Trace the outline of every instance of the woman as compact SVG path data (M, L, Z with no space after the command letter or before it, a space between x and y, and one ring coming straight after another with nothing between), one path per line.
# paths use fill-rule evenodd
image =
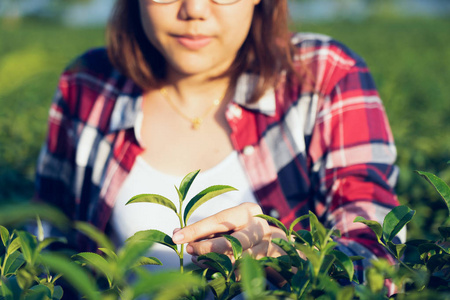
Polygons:
M298 216L313 211L328 228L334 226L342 231L339 249L350 255L362 255L369 258L388 256L365 226L352 223L356 215L380 221L389 209L398 204L393 191L397 170L394 166L395 148L383 107L368 70L361 58L341 44L325 36L310 34L290 34L287 28L287 1L257 0L118 0L109 25L107 49L91 50L76 60L63 73L50 113L48 138L40 157L36 184L38 197L63 208L72 218L91 222L121 242L138 230L154 228L171 232L178 224L164 214L164 208L147 204L124 206L128 199L139 193L159 193L176 200L174 184L178 185L183 175L198 168L203 170L194 184L200 189L213 184L231 184L240 190L225 195L198 212L195 223L174 233L173 239L177 244L188 243L187 252L195 256L212 251L230 254L230 245L216 234L230 232L241 241L246 251L257 257L283 254L269 242L279 231L253 215L264 212L288 224Z

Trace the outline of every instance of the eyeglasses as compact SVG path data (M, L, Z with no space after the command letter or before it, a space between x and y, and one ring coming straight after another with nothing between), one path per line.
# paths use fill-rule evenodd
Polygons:
M220 5L226 5L233 4L241 0L210 0L213 2ZM163 4L168 4L173 3L179 0L152 0L153 2Z

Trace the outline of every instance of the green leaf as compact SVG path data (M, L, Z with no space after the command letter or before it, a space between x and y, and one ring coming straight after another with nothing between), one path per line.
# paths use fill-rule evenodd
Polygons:
M38 245L37 251L39 252L47 247L52 244L57 242L65 244L67 243L67 239L62 237L61 238L51 237L50 238L46 238L40 243Z
M243 249L241 244L238 239L230 235L223 235L231 244L233 252L233 255L236 261L237 260L242 256Z
M47 286L43 285L35 285L29 289L29 293L27 295L25 299L28 300L37 300L48 299L44 297L47 297L51 299L51 291Z
M62 299L62 298L64 294L63 290L61 286L58 285L54 287L53 295L52 299Z
M198 256L197 260L202 262L202 263L211 267L218 271L225 277L229 275L233 268L233 264L228 256L220 253L211 252L203 255Z
M296 231L293 232L294 236L296 236L299 240L308 245L311 246L313 245L313 238L311 234L311 232L301 229L303 230Z
M310 219L311 235L312 233L314 243L315 243L321 247L325 245L327 242L328 231L327 230L318 220L317 216L312 212L310 210L309 215L310 213Z
M81 252L71 257L75 260L80 262L84 262L96 270L102 273L107 279L110 286L112 285L112 271L110 263L105 259L101 256L95 253L89 252Z
M17 282L22 290L27 290L31 287L34 282L34 277L37 276L33 273L31 268L22 268L18 270L16 274Z
M59 255L53 254L47 254L45 253L40 255L40 258L43 264L47 266L51 271L58 273L62 273L66 281L70 284L83 296L88 299L96 300L100 300L100 295L97 291L97 288L94 283L95 281L84 269L76 264L65 257Z
M209 200L217 196L227 192L237 190L231 186L223 185L216 185L207 188L200 192L190 200L186 207L184 211L184 220L185 224L186 224L193 212L200 206Z
M296 249L287 241L283 239L278 238L274 238L271 242L275 244L284 250L289 257L292 265L298 268L300 268L302 264L302 261Z
M25 258L24 260L23 255L18 251L14 252L8 256L7 260L6 260L3 272L5 276L11 275L16 273L16 272L25 262Z
M379 271L372 267L368 267L365 272L367 280L367 284L370 290L374 293L378 293L383 289L384 285L385 278L384 277Z
M20 247L21 242L19 238L17 237L13 239L11 243L8 247L7 251L7 255L9 255L14 252L18 250Z
M265 290L266 281L264 271L260 264L258 262L248 255L244 255L239 266L239 270L241 275L241 282L242 288L245 294L245 298L250 300L257 299L262 296Z
M382 226L376 221L372 220L367 220L363 217L359 216L355 218L353 222L355 223L357 222L362 223L369 227L375 233L377 238L380 243L383 232Z
M394 244L393 242L389 241L388 240L387 244L389 248L394 254L397 259L400 259L406 249L406 245L404 244Z
M42 242L44 239L44 232L41 220L40 219L38 215L36 218L38 232L37 233L37 238L39 242Z
M177 209L175 205L172 201L165 197L160 195L154 194L141 194L131 198L126 204L126 205L134 203L152 203L161 205L166 207L172 210L176 213L177 213Z
M208 286L212 289L211 290L215 297L215 299L224 299L224 297L223 296L226 290L226 286L225 277L221 274L219 272L215 273L221 275L219 276L214 276L216 277L212 280L208 282Z
M0 221L3 226L13 225L17 225L31 220L35 220L37 214L42 220L50 221L49 222L61 229L65 229L70 223L68 219L62 212L57 209L47 205L42 204L30 203L25 203L23 204L16 204L0 205Z
M304 215L297 218L291 223L289 230L289 235L293 234L295 231L294 232L294 227L300 222L310 217L309 213L308 215Z
M415 171L417 173L427 180L435 189L439 194L441 197L445 202L450 214L450 187L441 179L435 175L431 173L419 171Z
M257 215L254 216L257 217L261 218L274 225L283 230L287 238L289 238L289 233L287 229L283 223L277 219L273 217L267 215L261 214Z
M445 253L449 253L447 250L440 246L434 243L425 243L418 246L419 253L422 254L427 252L434 251L437 253L443 252Z
M101 251L112 260L116 262L117 262L118 256L117 258L117 254L113 251L109 249L105 248L99 248L100 252Z
M191 290L195 287L201 287L205 284L200 277L187 273L182 274L178 272L160 272L156 274L153 274L143 270L137 269L138 279L133 285L133 299L137 299L141 296L145 295L152 296L151 299L157 300L174 299L178 299L186 294L187 291ZM143 298L147 299L148 297Z
M126 240L127 243L131 243L148 240L149 241L155 242L166 246L172 249L177 253L178 253L178 249L176 244L173 242L171 237L164 233L158 230L143 230L145 231L141 231L137 232L131 237Z
M134 268L136 264L140 261L141 257L145 255L149 250L155 241L148 239L140 240L139 239L135 240L127 241L124 247L120 250L118 254L118 258L117 262L119 271L124 275L130 268Z
M200 171L201 170L197 170L192 172L191 172L184 177L181 182L179 190L177 189L178 192L180 197L181 201L184 201L190 188L190 187L198 174Z
M393 208L386 216L383 223L383 237L386 242L392 241L401 229L414 217L415 211L406 206L402 205Z
M338 250L332 250L330 254L336 257L335 264L336 264L344 270L347 274L350 281L353 279L354 273L354 267L352 259L344 253Z
M9 241L10 235L8 229L3 226L0 225L0 235L3 245L6 247Z
M107 236L102 232L92 225L88 223L84 222L75 222L74 226L77 230L81 232L87 236L98 244L98 247L109 249L109 250L114 251L114 247L113 244Z
M426 265L432 274L433 273L440 270L445 267L449 268L450 264L450 255L446 253L441 253L443 254L436 254L431 256L428 261Z
M132 267L132 268L141 266L150 265L163 265L161 261L158 258L154 257L140 257L137 261Z
M33 265L35 260L36 254L37 245L37 241L35 237L29 233L24 231L18 231L16 232L20 241L20 247L22 252L25 259L29 264Z
M336 258L332 255L328 255L328 254L324 256L322 263L320 267L320 273L328 274L329 269L330 269L334 262Z

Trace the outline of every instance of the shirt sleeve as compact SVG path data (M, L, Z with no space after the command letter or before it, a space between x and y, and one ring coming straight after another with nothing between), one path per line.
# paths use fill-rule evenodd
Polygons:
M69 217L73 216L75 209L75 204L74 195L72 187L74 179L73 170L74 172L74 123L71 119L67 103L64 96L67 90L67 84L64 74L61 78L49 110L47 137L41 149L36 168L35 189L35 200L47 203L56 207L63 211Z
M394 164L396 153L393 138L384 108L369 70L362 59L355 55L351 57L354 62L351 66L341 67L337 64L330 72L327 83L323 87L321 96L322 100L312 136L310 151L312 161L314 189L316 189L315 209L320 219L328 228L335 227L341 231L343 237L338 240L340 244L339 249L348 255L356 255L368 258L355 263L358 278L363 281L363 272L372 259L383 257L393 262L393 257L378 243L374 234L366 225L352 222L359 216L382 223L385 216L392 208L399 204L394 191L398 170ZM345 60L350 61L348 55Z

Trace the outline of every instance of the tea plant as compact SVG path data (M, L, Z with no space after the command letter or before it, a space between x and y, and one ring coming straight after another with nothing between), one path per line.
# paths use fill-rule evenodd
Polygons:
M199 169L186 175L182 180L178 189L175 185L175 188L179 197L179 205L178 209L172 201L163 196L155 194L144 194L138 195L129 200L126 204L137 203L153 203L162 205L172 210L178 217L180 224L180 228L184 228L193 212L204 203L219 195L236 189L230 186L222 185L217 185L209 187L200 192L191 199L189 201L183 210L183 205L189 190L194 180L200 171ZM181 245L180 251L175 243L173 243L172 238L166 234L158 230L153 229L137 232L134 236L129 239L131 241L145 239L151 240L155 242L166 246L175 251L179 257L180 261L180 272L183 273L183 259L184 245Z

